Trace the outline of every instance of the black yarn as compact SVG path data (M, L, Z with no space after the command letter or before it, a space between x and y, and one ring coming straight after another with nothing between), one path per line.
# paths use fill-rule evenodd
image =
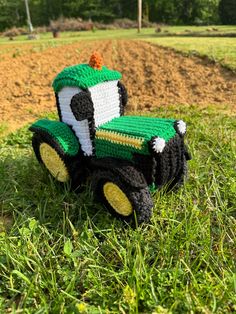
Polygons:
M91 166L94 170L98 169L111 170L112 168L113 173L119 175L117 176L121 176L124 181L129 185L135 188L145 188L147 185L147 183L144 176L142 172L135 168L135 165L131 162L124 160L113 158L108 158L92 158L91 161Z
M118 90L120 97L120 114L121 116L125 114L124 113L125 107L128 101L128 94L126 89L124 85L123 85L119 80L117 86L118 86Z
M164 149L162 153L155 153L152 148L155 137L150 141L149 145L149 149L150 153L154 156L154 159L151 167L153 172L152 177L153 182L159 188L167 184L170 186L173 185L173 182L177 183L179 179L187 166L186 161L187 158L185 156L186 154L189 158L191 157L188 152L186 147L184 144L184 139L181 135L177 134L173 138L169 140ZM148 178L145 174L146 181L150 182L150 172Z
M186 145L184 143L184 154L187 161L191 160L192 158L191 154L188 149Z
M89 118L87 119L88 121L89 130L90 134L90 138L92 145L92 155L95 156L95 141L94 143L95 135L96 131L94 118Z
M81 121L87 119L88 121L89 130L90 134L90 139L92 143L93 150L92 155L95 155L95 147L94 142L96 127L95 129L94 112L94 108L90 92L88 90L84 90L77 94L72 97L70 106L71 106L72 111L77 121Z
M98 201L103 203L110 212L116 217L128 222L134 223L134 218L136 214L137 219L137 223L140 224L144 222L148 222L150 218L152 213L153 203L148 187L142 188L135 188L129 185L126 181L122 176L118 176L117 174L110 170L98 170L94 172L92 178L91 187L95 197ZM112 182L117 185L125 194L131 203L133 208L133 213L128 216L123 216L115 211L109 203L104 195L103 191L103 187L106 182Z
M182 167L179 172L175 177L173 181L171 183L170 181L169 190L173 189L177 189L181 187L184 183L187 178L188 172L187 162L185 156L184 156L183 160Z
M56 104L59 118L60 121L62 121L62 117L61 110L60 106L58 93L55 93Z
M71 100L70 106L74 115L76 119L76 120L81 121L87 119L93 119L94 115L94 111L93 104L90 94L85 91L81 91L81 92L73 96Z
M155 159L151 154L150 156L144 155L138 153L134 153L133 156L133 161L135 165L135 166L144 176L148 185L151 185L155 180L154 176L155 176L156 171L155 164Z

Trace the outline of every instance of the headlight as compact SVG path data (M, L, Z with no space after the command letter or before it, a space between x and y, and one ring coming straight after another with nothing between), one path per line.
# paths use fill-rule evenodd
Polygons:
M181 120L180 120L176 122L175 126L176 132L180 135L184 135L186 133L187 127L185 122Z
M164 139L159 137L156 137L152 139L151 145L153 149L156 153L160 153L164 150L166 143Z

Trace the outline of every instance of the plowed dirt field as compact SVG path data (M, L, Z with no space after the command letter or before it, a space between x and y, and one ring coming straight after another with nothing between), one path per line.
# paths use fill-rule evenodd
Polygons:
M214 104L219 107L229 104L234 112L236 105L236 75L217 64L212 64L208 61L195 57L188 58L169 49L138 41L112 40L102 41L81 41L77 43L51 48L38 52L22 45L23 54L13 56L12 52L3 53L0 62L0 123L6 121L11 131L37 118L40 113L51 111L55 110L54 94L51 85L53 79L64 67L83 62L87 63L92 52L98 51L103 55L104 63L109 67L121 71L123 75L123 81L129 91L129 107L135 110L140 109L148 110L158 106L189 104L199 104L199 106ZM19 52L21 47L17 45Z

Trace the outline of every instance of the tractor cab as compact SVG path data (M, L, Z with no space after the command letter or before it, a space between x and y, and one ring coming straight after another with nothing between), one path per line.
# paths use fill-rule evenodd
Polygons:
M58 110L61 121L72 127L80 143L83 152L85 156L92 156L94 151L93 140L96 128L105 123L123 114L125 105L127 101L125 86L118 80L122 77L119 72L110 70L102 65L102 59L96 52L90 59L89 64L83 64L70 67L63 70L54 80L53 86L56 96Z

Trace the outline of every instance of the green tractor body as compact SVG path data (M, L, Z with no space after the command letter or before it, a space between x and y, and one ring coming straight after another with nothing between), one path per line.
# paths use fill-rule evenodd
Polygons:
M150 217L153 205L150 193L150 188L157 189L167 184L171 187L180 185L186 175L187 161L190 157L184 143L184 137L186 130L186 124L181 120L133 116L123 116L127 100L127 93L124 85L120 82L121 74L100 65L95 55L95 67L91 58L90 64L78 65L64 69L55 79L53 83L60 121L39 120L32 125L30 129L34 132L33 145L35 153L39 161L43 163L52 175L59 181L64 182L68 180L72 181L73 186L80 186L85 180L90 172L93 192L106 206L113 214L126 220L130 220L135 214L138 222L147 221Z
M174 127L175 120L144 117L136 116L121 116L123 117L116 118L102 125L97 129L95 137L96 156L101 158L107 156L124 159L132 160L135 153L146 155L153 154L150 150L150 145L153 138L162 138L166 143L177 134Z

